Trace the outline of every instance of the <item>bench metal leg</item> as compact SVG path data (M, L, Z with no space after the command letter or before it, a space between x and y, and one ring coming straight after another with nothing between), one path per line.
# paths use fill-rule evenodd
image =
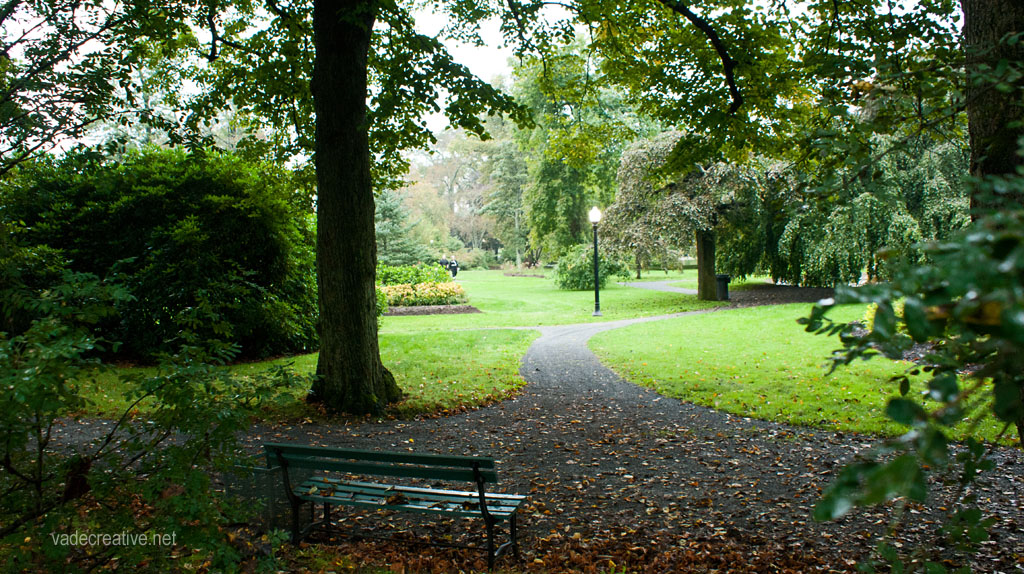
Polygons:
M488 570L493 570L494 568L496 557L496 553L494 539L494 519L487 519L486 521L487 535L488 565Z
M514 557L515 555L516 560L521 560L520 548L517 539L517 529L516 514L514 513L510 515L509 522L510 536Z
M518 543L517 534L516 514L509 515L509 540L498 547L495 553L495 557L499 557L505 555L510 548L513 554L517 560L521 560L521 555Z
M301 537L299 522L299 515L301 503L293 500L291 504L292 510L292 543L298 543Z

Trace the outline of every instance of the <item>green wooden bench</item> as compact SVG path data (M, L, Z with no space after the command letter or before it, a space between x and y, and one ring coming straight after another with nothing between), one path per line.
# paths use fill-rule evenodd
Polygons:
M491 458L373 451L289 444L267 443L265 447L268 467L279 466L282 471L285 490L292 509L292 537L295 542L301 540L314 526L330 522L331 506L347 506L437 514L456 517L478 517L483 519L486 529L488 564L492 569L496 559L510 549L519 557L516 521L516 512L526 496L485 492L485 485L499 482L495 460ZM408 486L353 480L360 476L376 476L423 479L430 481L467 482L475 486L474 490L453 490L430 487ZM323 518L302 529L299 525L301 506L310 503L311 517L317 503L323 504ZM293 484L288 470L293 468L310 469L318 473L298 484ZM495 543L495 525L503 520L508 522L509 540L498 547Z

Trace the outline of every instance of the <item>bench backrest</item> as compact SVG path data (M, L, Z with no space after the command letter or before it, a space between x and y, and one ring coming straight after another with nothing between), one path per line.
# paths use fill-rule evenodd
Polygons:
M353 449L276 443L265 443L268 466L280 466L344 472L360 475L371 475L476 482L478 478L488 483L498 483L495 459L480 457L373 451Z

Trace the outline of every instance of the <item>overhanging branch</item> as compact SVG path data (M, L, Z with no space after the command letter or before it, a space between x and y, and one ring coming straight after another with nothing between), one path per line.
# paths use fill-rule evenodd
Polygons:
M733 114L742 106L744 101L735 80L734 70L738 63L729 54L725 45L716 31L708 22L691 11L686 4L678 0L658 0L661 4L686 18L706 36L716 51L722 62L726 83L732 100L729 109L729 113Z

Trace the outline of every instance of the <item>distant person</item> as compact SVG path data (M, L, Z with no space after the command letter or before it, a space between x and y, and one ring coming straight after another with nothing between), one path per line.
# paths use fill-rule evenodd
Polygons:
M449 262L449 266L448 268L453 278L457 275L459 269L459 265L456 259L452 257Z
M449 261L446 255L443 255L439 262L439 263L447 272L449 269Z

